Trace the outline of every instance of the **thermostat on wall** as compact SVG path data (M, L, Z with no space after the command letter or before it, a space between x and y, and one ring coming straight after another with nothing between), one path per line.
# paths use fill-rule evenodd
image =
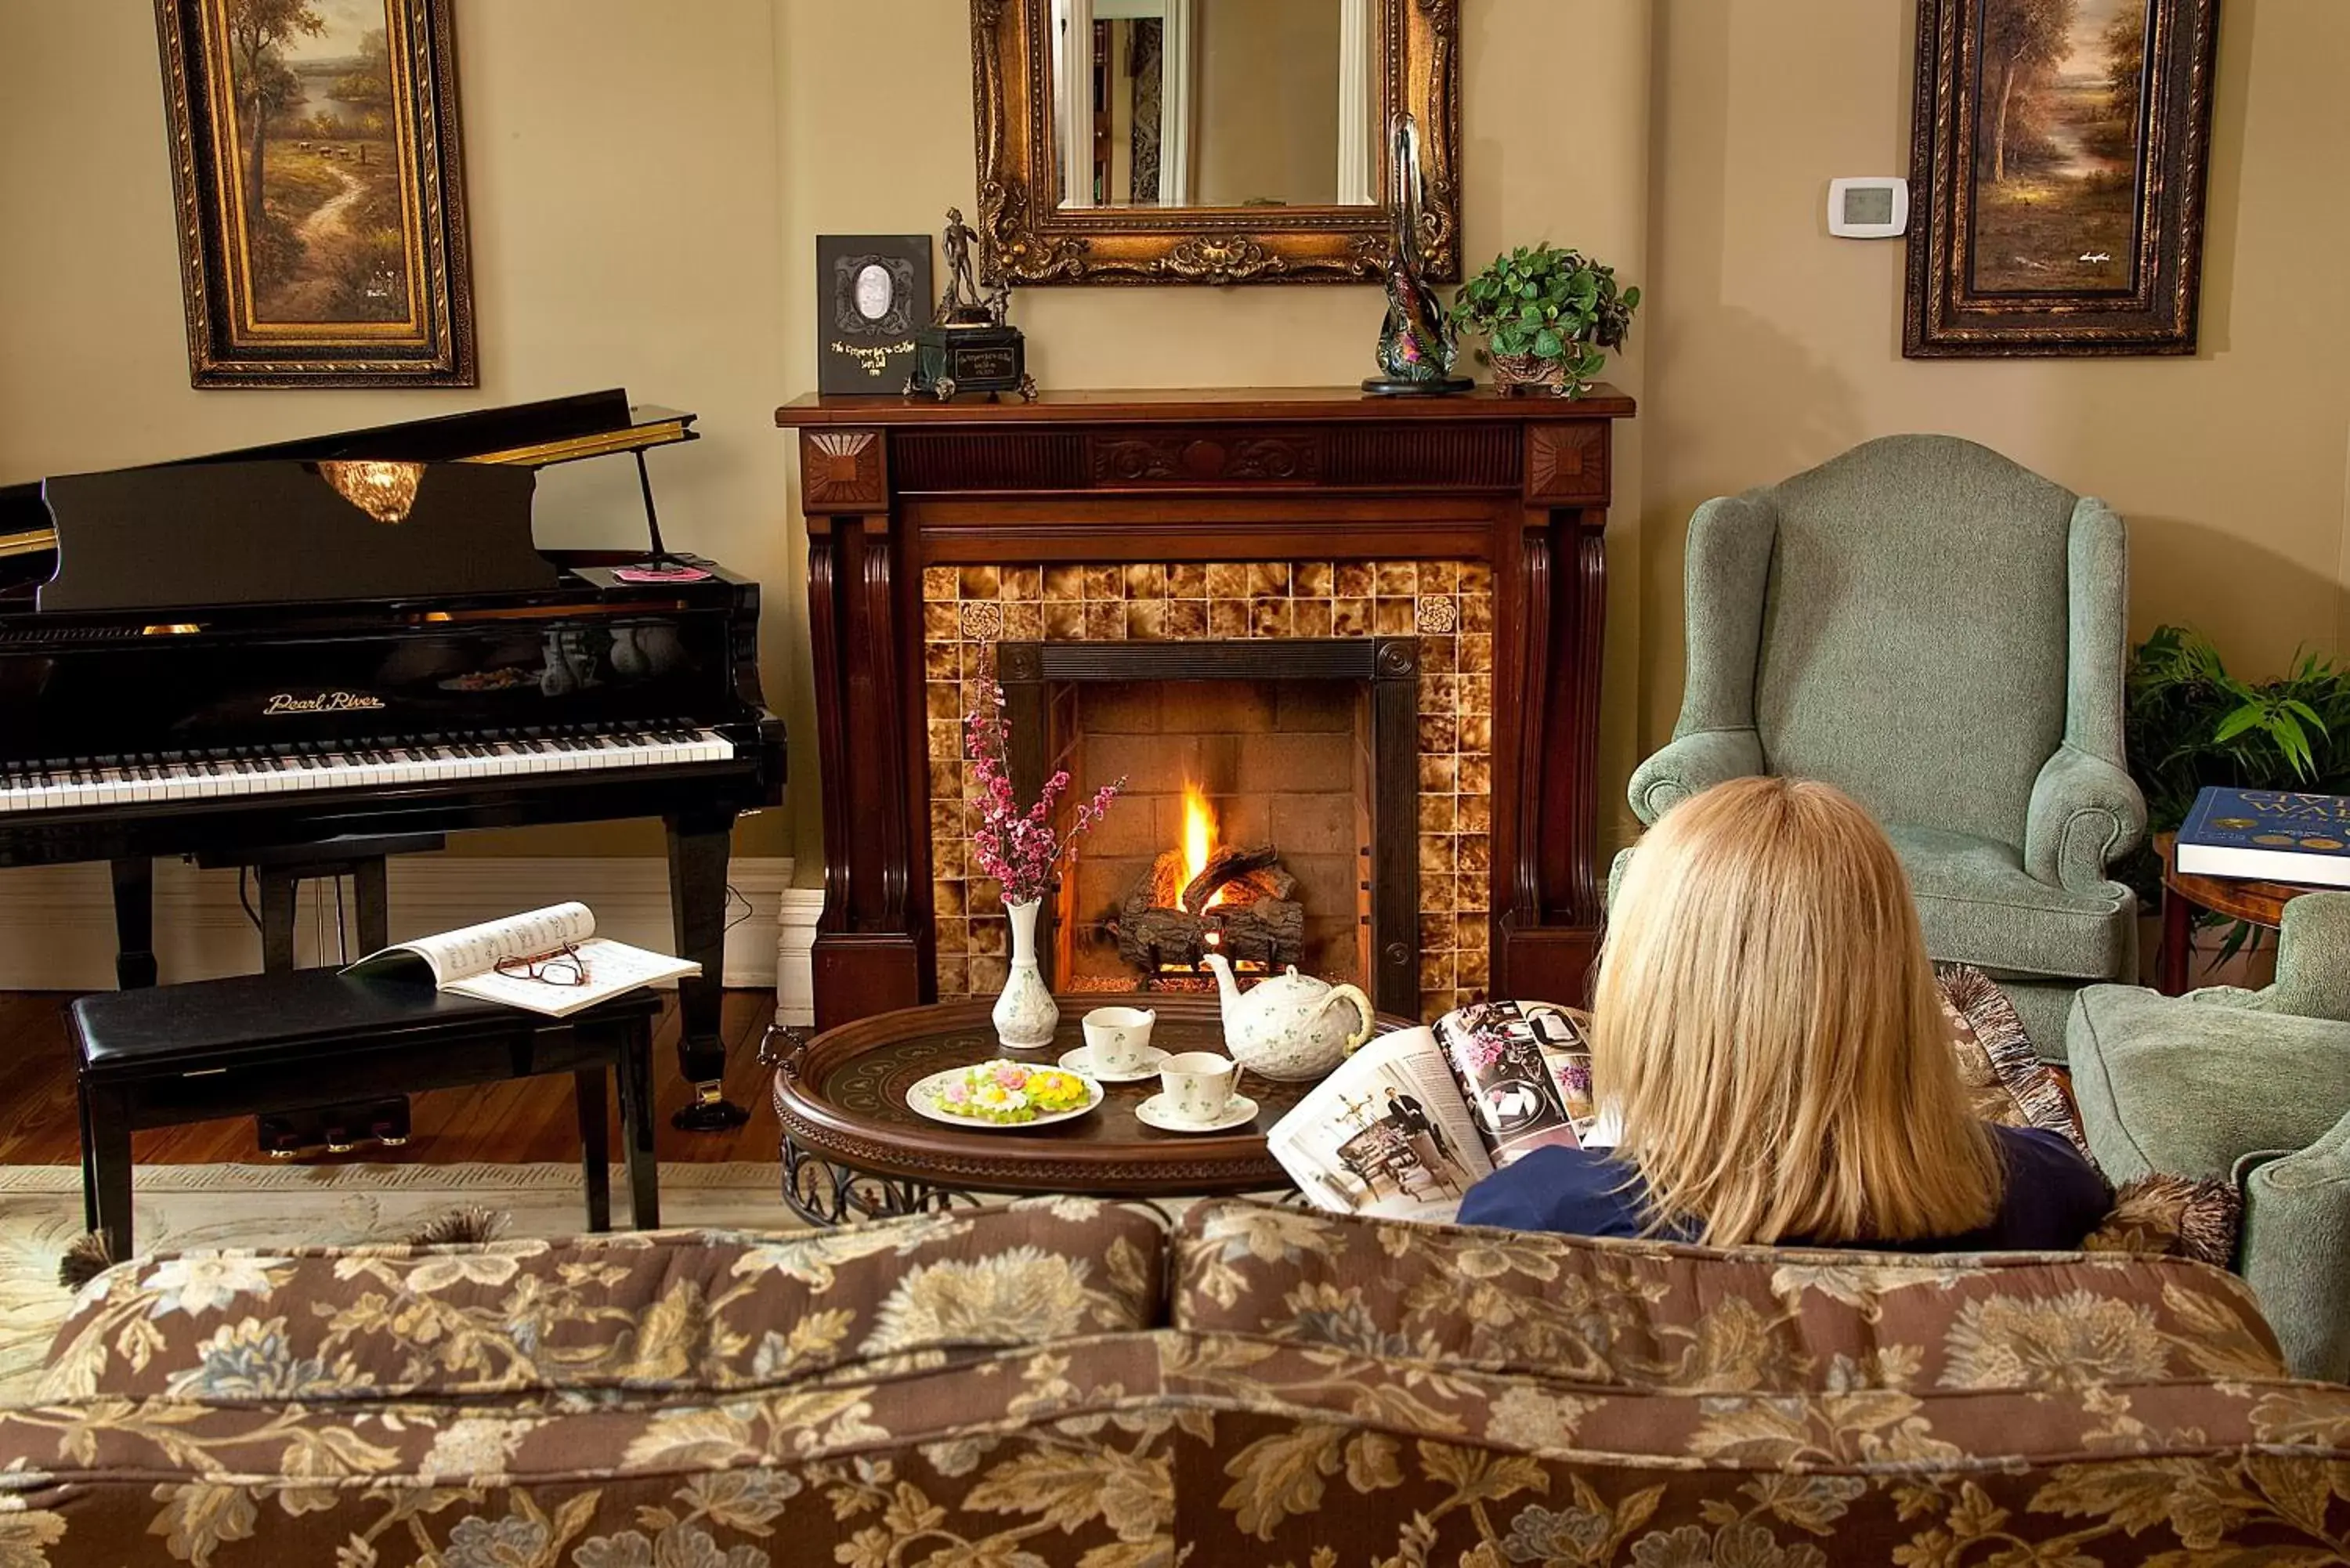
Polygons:
M1906 232L1908 209L1908 186L1905 178L1835 178L1829 182L1828 227L1831 235L1856 238L1898 237Z

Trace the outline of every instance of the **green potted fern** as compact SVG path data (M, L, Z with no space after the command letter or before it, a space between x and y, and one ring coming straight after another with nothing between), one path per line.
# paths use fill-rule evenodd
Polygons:
M1510 392L1544 391L1559 397L1581 397L1605 365L1607 350L1621 348L1642 295L1637 286L1619 289L1613 269L1577 252L1543 244L1506 252L1465 283L1451 312L1460 328L1486 339L1478 357L1493 367L1496 385Z

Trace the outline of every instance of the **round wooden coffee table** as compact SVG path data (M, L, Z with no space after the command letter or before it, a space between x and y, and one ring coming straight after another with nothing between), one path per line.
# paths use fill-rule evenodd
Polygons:
M2275 930L2281 926L2284 905L2303 893L2329 890L2312 886L2183 873L2177 869L2175 835L2158 835L2156 844L2161 860L2164 898L2162 943L2158 971L2158 989L2163 994L2179 995L2189 989L2194 911L2199 909Z
M1005 1055L1048 1064L1083 1043L1079 1021L1088 1009L1128 998L1060 996L1061 1027L1050 1050L1015 1054L999 1050L986 1000L919 1007L870 1017L827 1031L782 1055L775 1076L774 1101L780 1123L785 1199L798 1215L819 1226L942 1209L979 1194L1055 1194L1146 1199L1284 1189L1293 1185L1266 1148L1264 1132L1312 1086L1245 1075L1240 1089L1261 1106L1252 1124L1212 1135L1166 1133L1139 1123L1134 1108L1160 1086L1157 1078L1110 1085L1098 1110L1081 1118L1033 1130L961 1128L932 1121L908 1108L907 1090L929 1074ZM1135 999L1159 1013L1152 1044L1170 1052L1224 1050L1220 1012L1213 997L1167 993ZM1408 1025L1404 1020L1381 1019L1381 1032Z

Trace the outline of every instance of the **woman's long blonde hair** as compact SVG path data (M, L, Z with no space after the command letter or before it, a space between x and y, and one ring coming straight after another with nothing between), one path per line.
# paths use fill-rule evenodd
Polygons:
M1887 836L1857 803L1825 784L1755 777L1718 785L1669 810L1638 846L1614 901L1595 995L1594 1089L1622 1115L1622 1150L1646 1180L1651 1231L1686 1225L1708 1244L1913 1241L1963 1234L1991 1221L2003 1180L1997 1149L1964 1098L1906 875Z

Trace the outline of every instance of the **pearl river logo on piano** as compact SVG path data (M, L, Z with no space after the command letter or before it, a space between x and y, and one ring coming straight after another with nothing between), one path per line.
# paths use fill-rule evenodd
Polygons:
M306 697L289 693L279 693L271 697L263 711L265 715L314 714L384 709L386 704L380 698L369 694L338 691L323 692Z

